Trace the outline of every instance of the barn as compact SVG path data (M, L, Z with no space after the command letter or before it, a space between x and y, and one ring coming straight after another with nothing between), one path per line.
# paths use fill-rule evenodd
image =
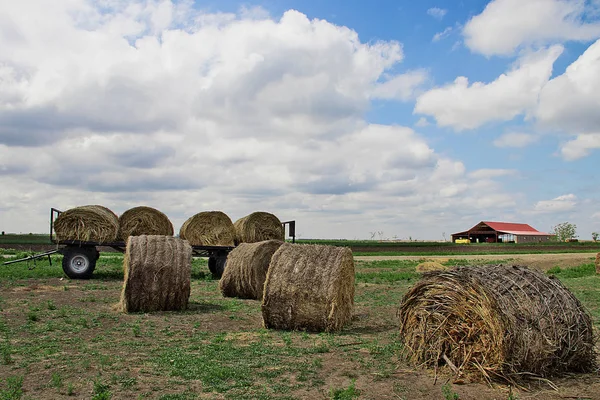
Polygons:
M545 242L551 240L554 235L548 233L540 232L527 224L521 223L493 222L488 221L481 221L470 229L465 231L452 234L452 242L461 241L467 239L472 243L481 243L485 242L489 243L504 242L524 243Z

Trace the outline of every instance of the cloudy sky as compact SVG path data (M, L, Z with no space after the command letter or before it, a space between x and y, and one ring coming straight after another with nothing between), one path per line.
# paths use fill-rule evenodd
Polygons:
M292 0L223 1L21 0L0 2L0 229L9 232L47 232L50 206L63 209L86 204L103 204L118 213L137 205L150 205L167 213L177 229L186 218L200 211L223 210L234 220L256 210L272 211L283 220L295 219L301 238L405 238L439 240L484 220L525 222L545 232L564 220L577 224L579 237L587 240L600 224L600 0L419 0L344 1Z

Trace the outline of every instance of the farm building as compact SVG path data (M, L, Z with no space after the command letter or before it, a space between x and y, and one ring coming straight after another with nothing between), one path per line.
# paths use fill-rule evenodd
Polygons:
M466 231L451 234L453 242L468 240L472 243L481 242L493 243L500 242L531 243L534 242L542 242L549 241L554 235L538 231L529 225L521 223L516 223L496 222L483 221Z

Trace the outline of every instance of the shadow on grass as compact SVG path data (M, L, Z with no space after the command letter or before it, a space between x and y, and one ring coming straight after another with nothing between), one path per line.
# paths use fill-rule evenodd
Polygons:
M226 310L224 306L217 304L201 302L189 302L186 312L203 313L209 313L222 311Z

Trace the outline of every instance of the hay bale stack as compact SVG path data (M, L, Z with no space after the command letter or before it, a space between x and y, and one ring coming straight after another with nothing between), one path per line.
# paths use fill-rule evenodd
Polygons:
M489 265L476 267L459 267L451 270L427 273L404 297L399 310L400 332L409 359L416 364L434 367L445 364L450 366L457 375L464 375L469 379L483 378L487 380L500 378L513 381L530 374L546 377L569 371L590 371L596 366L591 318L577 299L558 279L546 276L538 271L517 266Z
M53 226L58 240L89 241L103 243L116 241L119 227L118 216L108 208L98 205L87 205L70 209L63 212L58 216L54 222Z
M219 283L220 289L224 297L236 297L244 299L251 299L262 300L264 288L264 284L271 259L273 255L284 242L276 240L269 240L256 243L242 243L228 254L226 267Z
M329 332L338 331L351 319L354 300L354 263L351 250L347 248L318 245L304 245L285 243L272 256L265 283L262 307L264 326L268 328L290 330L325 331Z
M284 241L285 232L280 220L275 215L265 212L255 212L237 220L234 224L236 235L236 244L243 243L253 243L268 240L277 240Z
M208 211L196 214L185 221L180 230L180 237L187 240L191 245L206 246L234 246L235 242L235 230L231 219L224 213L220 211Z
M595 264L596 274L600 274L600 253L597 253L596 260L595 259Z
M152 235L160 235L173 236L174 231L172 223L166 215L160 211L154 208L145 206L138 206L130 209L124 212L119 218L119 230L118 239L126 241L129 236Z
M124 312L138 312L171 311L186 310L190 293L192 249L187 241L169 236L151 235L129 236L127 243L126 251L123 263L124 269L124 282L118 309Z
M416 272L421 273L429 272L434 271L441 271L448 270L449 268L437 262L431 261L427 261L421 263L416 266Z

